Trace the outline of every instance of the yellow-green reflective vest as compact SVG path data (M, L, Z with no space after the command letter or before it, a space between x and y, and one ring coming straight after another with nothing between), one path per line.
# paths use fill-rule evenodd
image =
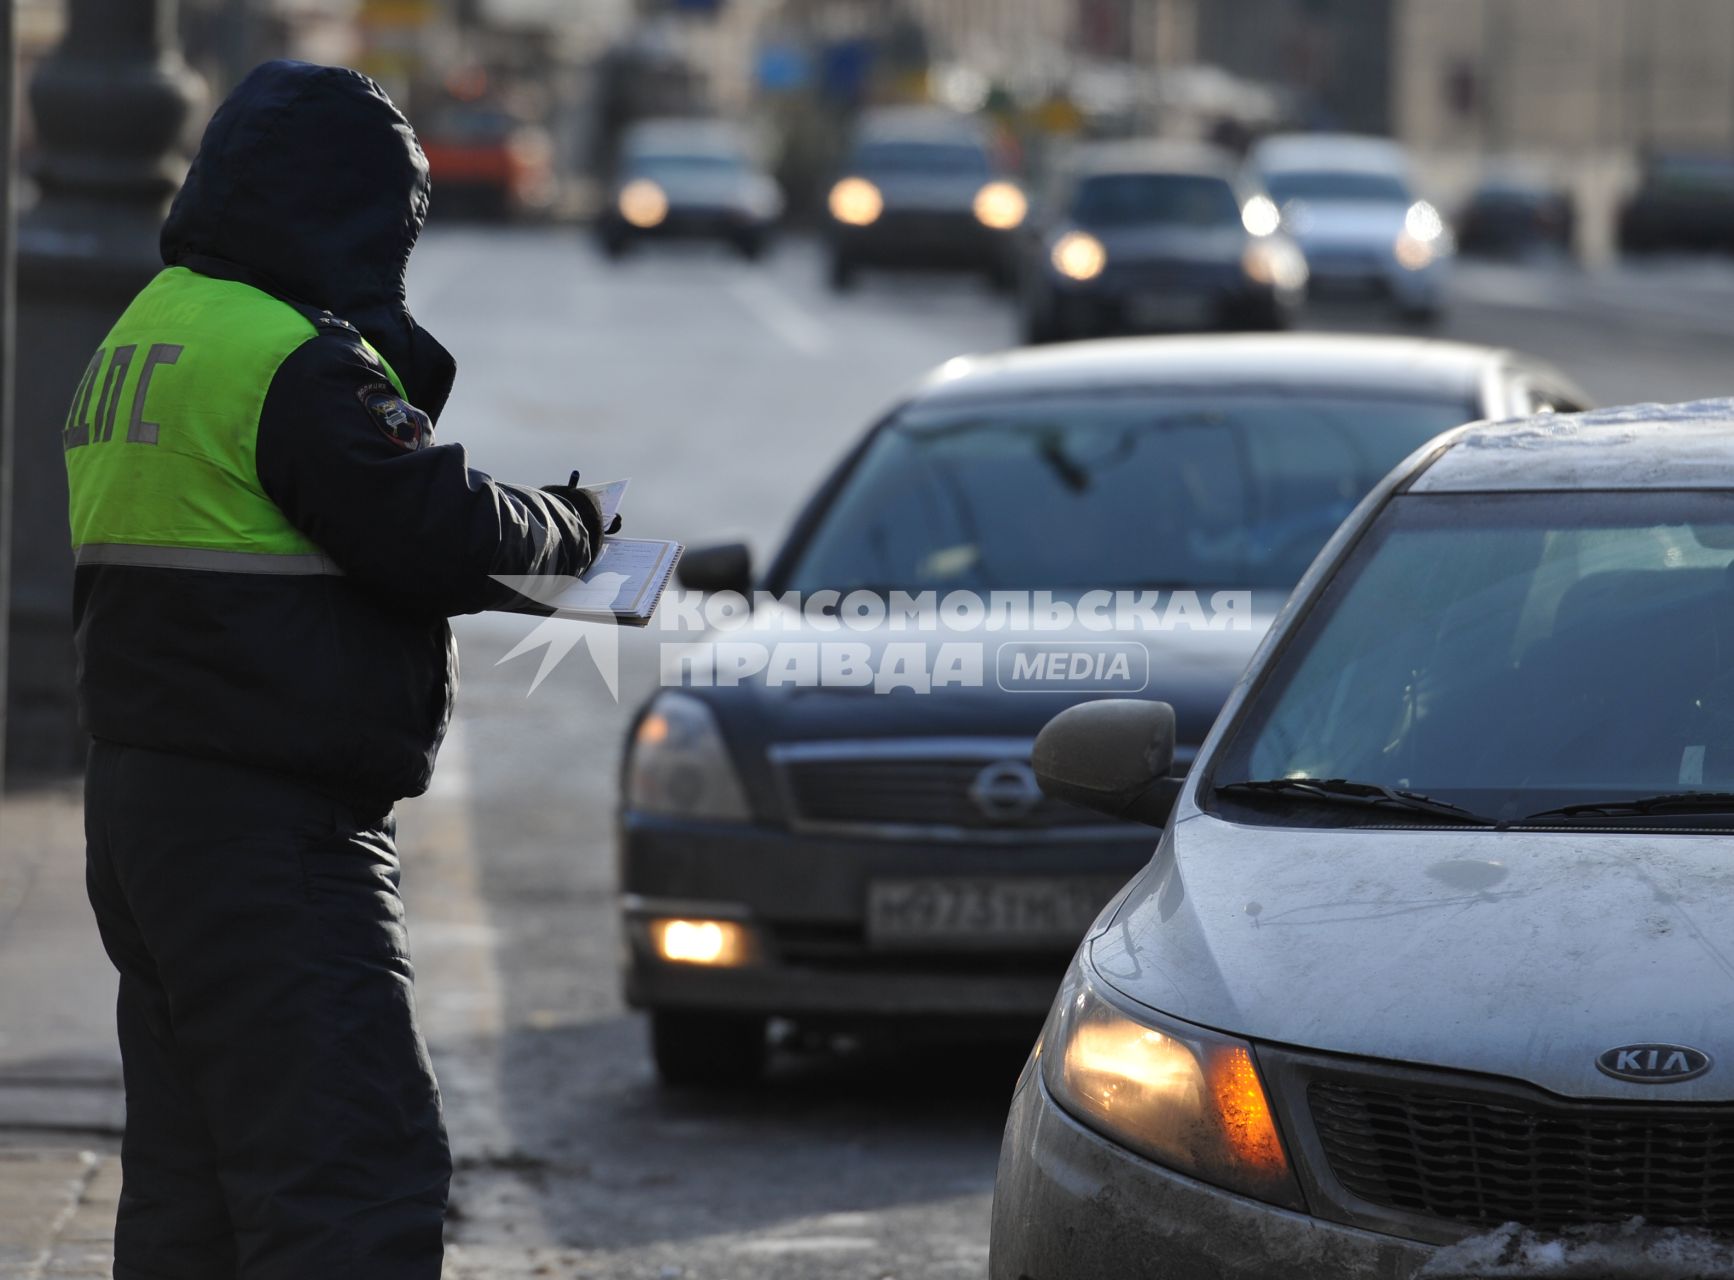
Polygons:
M325 573L337 570L267 496L257 476L255 455L260 414L272 381L285 358L320 330L302 311L250 286L175 267L164 270L136 297L90 359L62 430L69 484L72 543L77 564L116 564L269 573ZM384 360L373 352L400 395L404 388Z

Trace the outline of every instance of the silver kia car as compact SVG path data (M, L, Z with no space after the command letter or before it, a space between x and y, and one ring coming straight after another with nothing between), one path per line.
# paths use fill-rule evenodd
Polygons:
M1013 1100L992 1210L993 1280L1403 1280L1415 1276L1734 1276L1734 400L1470 425L1424 446L1375 489L1327 545L1280 614L1181 783L1170 778L1172 715L1159 703L1105 699L1061 712L1037 738L1032 763L1047 794L1127 819L1173 810L1153 860L1099 916L1076 956Z

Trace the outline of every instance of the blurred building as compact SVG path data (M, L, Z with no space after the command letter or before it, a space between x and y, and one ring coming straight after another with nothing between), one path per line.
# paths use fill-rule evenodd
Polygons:
M1394 84L1393 115L1398 132L1414 144L1432 149L1471 148L1482 151L1541 150L1569 154L1618 147L1630 150L1653 147L1734 154L1734 5L1725 0L1407 0L1395 30L1394 61L1402 72Z
M1391 126L1391 86L1395 73L1392 34L1398 9L1406 4L1451 8L1451 0L1192 0L1195 14L1195 51L1198 59L1254 81L1280 86L1289 94L1303 125L1386 134Z
M1461 192L1491 167L1521 170L1569 188L1579 205L1580 248L1593 260L1609 253L1615 207L1634 182L1638 157L1647 151L1680 151L1734 158L1734 5L1727 0L1196 0L1198 58L1285 89L1300 120L1311 126L1389 133L1413 147L1433 185L1448 198Z

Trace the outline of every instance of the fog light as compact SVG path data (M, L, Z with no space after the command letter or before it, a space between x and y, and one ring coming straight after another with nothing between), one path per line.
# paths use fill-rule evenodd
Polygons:
M718 967L736 967L748 963L752 950L752 935L746 927L734 921L695 919L658 919L650 921L649 932L653 948L660 959L671 963Z
M1414 237L1406 231L1399 234L1394 244L1393 250L1396 261L1405 269L1411 271L1420 271L1429 266L1435 259L1437 255L1433 246Z

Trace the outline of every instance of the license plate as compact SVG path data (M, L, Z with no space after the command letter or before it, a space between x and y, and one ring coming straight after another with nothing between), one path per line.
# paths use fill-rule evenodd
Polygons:
M883 947L926 945L990 948L1033 944L1074 945L1124 880L1099 878L937 878L933 879L875 881L869 884L867 922L868 942Z
M1199 328L1206 325L1213 319L1213 308L1210 299L1197 294L1164 292L1133 295L1126 303L1127 320L1135 327L1173 329Z

